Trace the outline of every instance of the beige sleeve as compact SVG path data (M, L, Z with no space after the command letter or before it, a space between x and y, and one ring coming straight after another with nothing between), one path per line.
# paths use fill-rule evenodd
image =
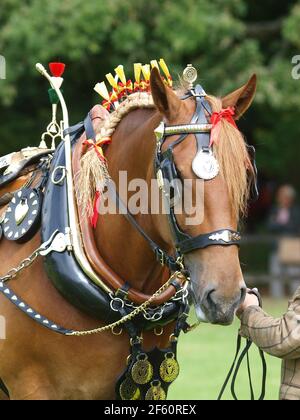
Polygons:
M241 334L243 337L250 338L259 348L273 356L283 359L295 359L300 357L300 289L299 289L290 303L287 313L281 318L276 319L270 316L261 309L253 306L246 309L242 315L241 320Z

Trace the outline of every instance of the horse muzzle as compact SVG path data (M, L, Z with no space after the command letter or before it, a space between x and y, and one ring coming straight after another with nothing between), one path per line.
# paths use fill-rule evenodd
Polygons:
M241 304L244 300L246 293L246 287L242 286L239 291L236 297L229 299L223 297L218 294L217 290L211 288L207 288L201 300L201 302L195 305L196 313L199 320L202 320L202 322L208 322L213 324L224 325L224 326L232 324L236 311Z

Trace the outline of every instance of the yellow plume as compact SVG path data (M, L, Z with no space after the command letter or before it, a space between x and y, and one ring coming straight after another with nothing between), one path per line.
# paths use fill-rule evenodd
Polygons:
M97 83L94 88L95 91L102 97L106 100L108 101L110 98L109 93L106 86L104 82L100 82L102 83Z
M157 60L152 60L151 63L152 70L154 68L158 68L156 69L160 70L159 67Z
M138 84L140 83L142 67L142 64L140 63L134 63L134 71L135 79Z
M167 78L168 84L172 87L173 84L171 76L168 68L166 64L164 59L161 58L159 62L161 68L163 72L166 76Z
M111 86L115 89L118 89L118 85L115 79L111 73L107 74L106 73L106 77Z
M118 76L120 81L125 85L126 85L126 75L125 77L124 69L123 65L119 65L116 69L115 67L115 71Z
M150 76L151 72L150 69L150 65L148 64L142 66L142 70L145 81L148 82L150 80Z

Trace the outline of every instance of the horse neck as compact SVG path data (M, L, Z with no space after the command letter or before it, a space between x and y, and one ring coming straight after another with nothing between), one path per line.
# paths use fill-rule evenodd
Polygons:
M148 243L134 227L127 221L123 215L108 215L101 215L95 232L97 246L102 256L113 270L133 287L145 293L151 293L159 287L167 274L165 269L158 263ZM153 132L162 118L152 110L135 110L122 120L113 136L112 142L107 151L106 155L108 163L109 172L121 197L124 198L123 192L120 188L119 179L119 172L124 170L127 174L127 183L134 179L145 179L149 190L153 176L153 163L155 148L155 138ZM157 216L139 213L134 217L141 227L149 236L161 246L165 247L157 228ZM133 194L128 193L128 197Z

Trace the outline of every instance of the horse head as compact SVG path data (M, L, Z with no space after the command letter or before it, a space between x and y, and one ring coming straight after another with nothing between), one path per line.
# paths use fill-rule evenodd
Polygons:
M235 232L238 228L240 216L245 215L250 192L250 177L255 176L254 170L245 141L235 124L230 124L226 119L219 118L218 134L213 146L213 152L218 162L220 172L214 178L203 182L203 199L200 205L203 207L203 217L198 224L188 224L186 211L176 214L176 221L180 230L191 237L195 237L224 229ZM199 317L204 318L212 323L227 325L232 323L235 312L245 297L246 288L239 260L239 248L234 243L229 246L223 246L216 242L216 245L193 250L184 255L185 265L190 274L192 292ZM195 113L197 105L194 94L184 100L179 96L186 91L176 92L164 84L158 72L155 68L151 75L151 86L154 103L166 125L173 126L190 124ZM169 135L162 144L162 153L171 147L175 166L181 180L191 180L190 189L194 202L200 184L196 182L198 178L193 169L193 161L197 153L197 143L195 134L187 134L183 141L178 141L179 135ZM256 91L256 77L254 74L245 85L222 99L202 94L208 106L205 110L206 119L209 124L211 117L209 110L217 116L224 110L234 110L234 119L238 120L251 105ZM172 238L166 217L162 215L157 225L161 235L171 246ZM171 146L177 143L176 147Z

